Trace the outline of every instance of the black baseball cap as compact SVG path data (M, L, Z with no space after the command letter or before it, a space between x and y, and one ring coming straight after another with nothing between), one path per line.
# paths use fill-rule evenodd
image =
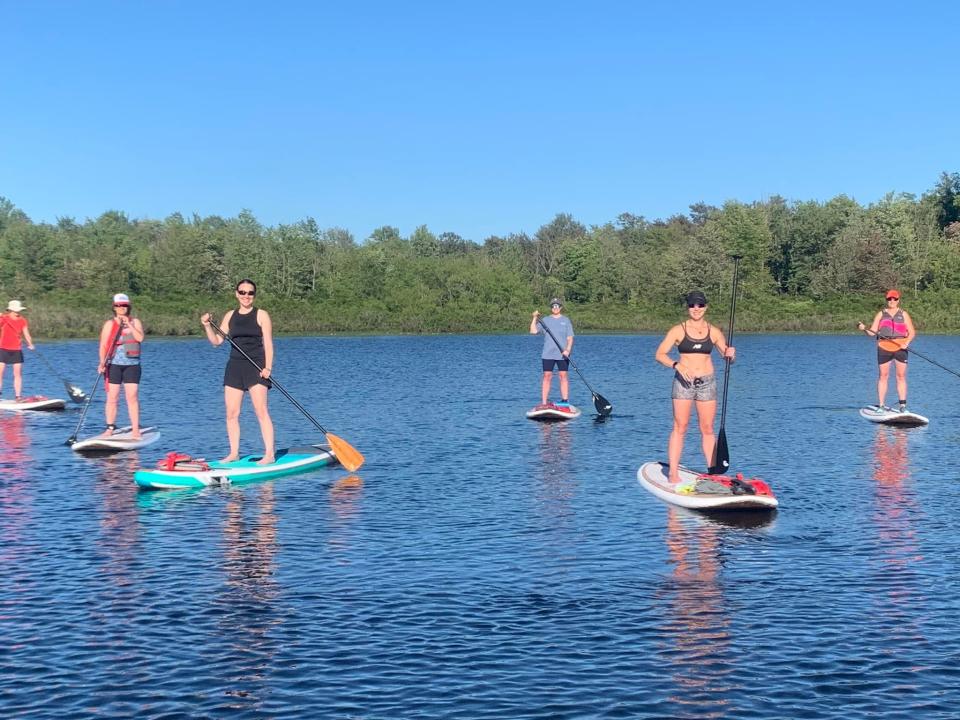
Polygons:
M685 300L687 305L700 304L707 305L707 300L705 295L702 291L697 290L687 293Z

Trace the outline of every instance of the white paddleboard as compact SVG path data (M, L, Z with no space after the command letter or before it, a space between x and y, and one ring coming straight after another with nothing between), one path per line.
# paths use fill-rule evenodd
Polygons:
M567 408L563 409L553 404L539 405L533 408L526 413L526 417L530 419L544 421L554 421L574 419L581 415L581 411L576 407L571 405Z
M861 416L870 421L876 423L905 426L919 426L929 424L929 419L921 415L910 412L901 412L891 408L876 406L868 406L859 411Z
M62 399L47 398L44 396L32 396L24 398L20 401L10 400L0 400L0 410L20 411L29 410L40 410L47 411L64 409L66 405L66 401Z
M125 427L118 430L110 436L96 436L76 442L70 447L76 452L115 452L133 450L148 446L160 438L160 431L155 427L141 428L141 438L133 438L130 434L132 427Z
M756 490L756 494L737 494L733 491L717 493L697 491L698 485L703 485L702 481L712 478L683 467L679 467L680 482L672 486L668 481L668 467L666 463L648 462L639 468L637 475L639 483L652 494L669 503L682 507L700 510L769 510L778 507L778 501L766 485L756 485L758 479L747 479L743 480ZM721 481L705 483L719 490L723 489L723 482L729 481L722 476L717 476L716 480Z

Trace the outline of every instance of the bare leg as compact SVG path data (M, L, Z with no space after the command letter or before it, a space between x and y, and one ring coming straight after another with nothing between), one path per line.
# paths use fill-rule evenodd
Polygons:
M898 394L898 399L905 402L907 398L907 363L895 360L895 366L896 382Z
M258 465L272 464L275 460L274 447L274 428L268 410L268 390L265 385L257 384L250 388L249 392L260 427L264 446L264 453L262 459L257 461Z
M885 398L887 391L889 374L889 370L890 362L879 365L878 388L878 399L880 408L885 406Z
M713 465L713 459L716 443L716 439L713 427L716 411L717 400L709 401L696 401L699 428L701 433L702 443L702 448L706 462L707 469Z
M569 400L569 375L567 371L559 371L559 380L561 396L561 400Z
M224 385L224 394L226 414L226 425L230 450L228 455L222 459L222 462L231 462L239 459L240 426L239 417L244 391Z
M542 379L542 405L547 403L551 387L553 373L550 371L544 371Z
M106 386L107 395L105 405L105 419L108 429L102 434L106 436L113 434L113 427L116 423L116 419L120 389L120 384L108 383Z
M0 363L0 394L2 394L3 380L3 376L5 371L6 363Z
M18 398L22 396L22 363L13 364L14 387L15 391L15 396Z
M131 437L136 438L141 438L139 418L139 413L138 384L134 383L128 383L124 385L124 391L127 408L132 428L131 433Z
M670 434L668 444L669 482L676 484L680 481L679 472L679 466L683 448L684 438L688 426L694 400L673 399L673 406L674 415L673 422L673 428Z

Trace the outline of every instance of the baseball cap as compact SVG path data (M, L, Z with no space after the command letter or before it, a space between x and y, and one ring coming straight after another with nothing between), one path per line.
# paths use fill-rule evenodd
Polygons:
M887 290L886 297L888 299L893 298L900 299L900 294L898 290L894 289Z
M118 293L113 296L113 304L130 304L130 300L127 294L122 293Z
M551 306L556 305L563 306L563 302L558 298L555 297L551 299L550 304Z
M698 304L707 305L707 300L705 295L702 291L696 290L690 292L686 295L685 300L687 305Z

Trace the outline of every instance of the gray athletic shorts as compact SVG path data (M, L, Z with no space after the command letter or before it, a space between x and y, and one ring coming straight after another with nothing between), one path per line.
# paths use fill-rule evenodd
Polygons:
M701 401L715 401L717 398L717 387L715 374L695 378L690 382L685 381L679 373L675 373L672 391L672 399L679 399Z

